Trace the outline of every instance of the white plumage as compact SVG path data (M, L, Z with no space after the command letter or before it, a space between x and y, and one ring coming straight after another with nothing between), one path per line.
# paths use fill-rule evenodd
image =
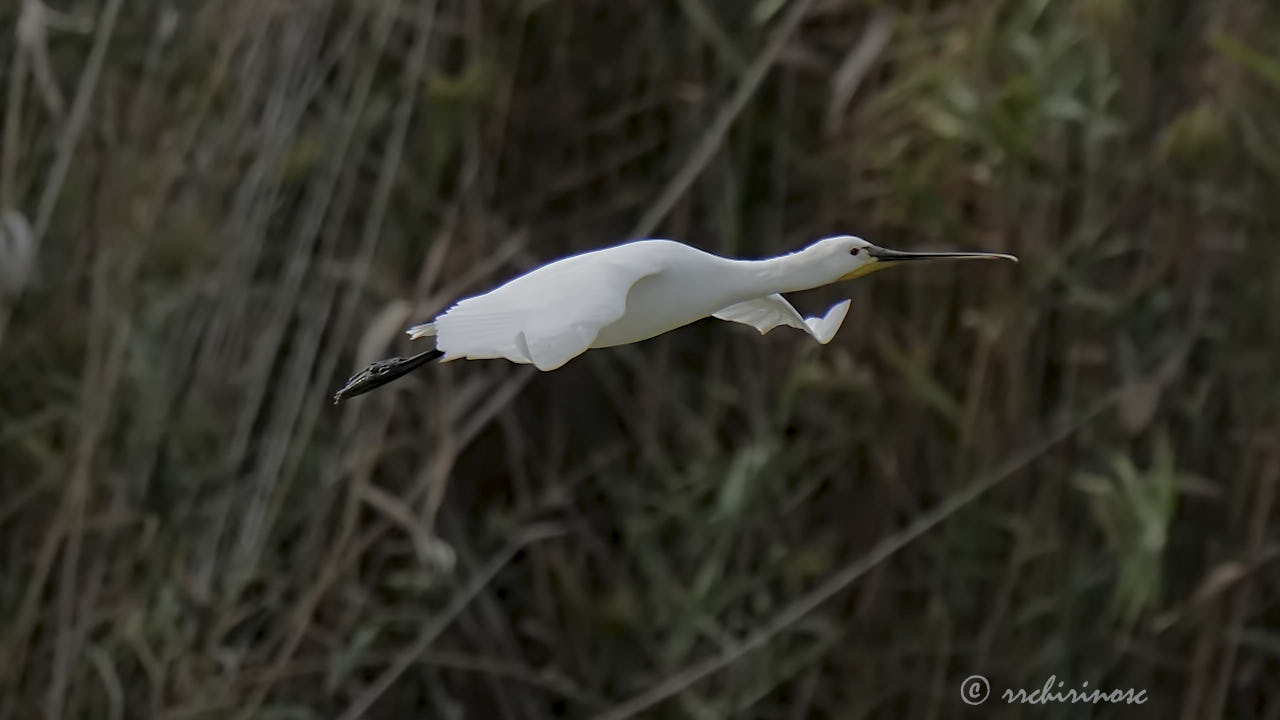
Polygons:
M409 329L412 338L434 335L443 360L501 358L551 371L586 350L638 342L709 316L749 325L764 333L781 324L800 329L824 344L833 338L848 311L848 299L834 306L821 318L804 318L779 294L830 284L882 261L869 250L882 250L856 237L842 236L821 240L799 252L765 260L726 259L670 240L644 240L576 255L542 266L487 293L460 301L433 322ZM986 254L946 254L950 257L993 257ZM902 255L894 260L939 255Z
M845 318L851 301L847 299L835 305L822 317L803 318L789 302L778 293L762 298L744 301L730 306L714 313L714 318L751 325L763 335L778 325L785 325L805 331L821 344L826 344L832 339Z
M822 344L831 341L844 319L851 301L843 300L820 317L803 318L781 294L813 288L857 277L901 261L937 259L1017 259L1012 256L992 253L907 253L885 249L851 235L822 239L797 252L760 261L723 258L670 240L644 240L575 255L541 266L489 292L460 301L432 321L408 329L411 338L434 338L436 348L409 359L397 358L377 363L352 378L335 399L364 393L438 356L443 360L502 358L552 371L586 350L639 342L709 316L752 326L762 334L780 325L798 328Z

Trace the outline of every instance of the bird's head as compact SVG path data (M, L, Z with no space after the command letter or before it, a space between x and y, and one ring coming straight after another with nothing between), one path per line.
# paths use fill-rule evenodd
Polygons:
M1017 257L1008 254L977 252L904 252L880 247L856 236L841 235L822 239L805 250L821 257L835 270L839 271L836 281L854 279L885 268L909 261L983 259L1001 259L1017 262Z

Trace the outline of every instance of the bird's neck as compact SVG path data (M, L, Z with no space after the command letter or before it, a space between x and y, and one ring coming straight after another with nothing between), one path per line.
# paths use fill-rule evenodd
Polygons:
M753 261L742 261L744 273L749 281L757 285L761 295L794 292L819 287L832 282L832 270L807 248L797 252L769 259Z

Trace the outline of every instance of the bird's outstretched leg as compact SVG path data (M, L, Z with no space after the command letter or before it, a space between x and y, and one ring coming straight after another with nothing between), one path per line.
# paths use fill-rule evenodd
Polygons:
M333 400L335 405L345 399L369 392L398 378L431 361L445 355L441 350L431 349L407 358L396 357L379 360L374 362L351 377L344 386L335 393Z

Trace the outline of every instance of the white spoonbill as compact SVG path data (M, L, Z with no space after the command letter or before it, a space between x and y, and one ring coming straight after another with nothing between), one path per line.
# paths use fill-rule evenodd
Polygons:
M372 390L432 360L503 358L550 372L588 349L640 342L709 316L752 326L762 334L781 324L805 331L821 344L830 341L843 321L851 301L843 300L820 317L803 318L782 295L851 279L906 261L965 259L1002 259L1017 262L1013 255L981 252L904 252L882 248L852 235L824 238L796 252L764 260L728 259L670 240L643 240L574 255L537 268L487 293L462 300L432 321L408 329L411 339L432 338L434 347L411 357L379 360L355 375L334 395L334 403Z

